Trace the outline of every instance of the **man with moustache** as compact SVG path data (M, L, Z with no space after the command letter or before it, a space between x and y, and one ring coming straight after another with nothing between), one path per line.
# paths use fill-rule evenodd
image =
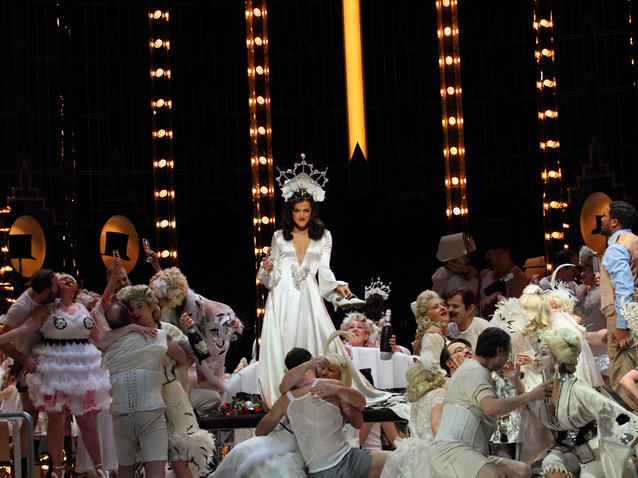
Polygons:
M638 358L634 333L628 329L627 321L622 313L622 307L638 298L638 237L632 233L631 228L638 216L636 209L629 203L622 201L613 201L607 207L601 220L601 234L608 237L608 247L603 257L601 272L601 308L607 319L607 341L610 363L610 382L614 390L631 406L638 411L638 405L633 402L620 385L620 381L627 373L638 365Z
M474 317L473 313L475 309L475 296L473 292L467 288L459 288L448 293L446 300L448 307L450 321L448 325L448 333L451 338L462 338L470 342L472 349L476 348L477 339L481 332L491 326L488 321L479 317Z
M44 305L55 301L58 291L58 278L56 273L47 269L39 269L30 278L31 285L11 306L7 312L4 324L0 330L1 335L22 325L33 313L37 309ZM34 345L41 341L42 335L39 330L25 335L10 343L0 345L0 349L16 362L15 376L16 380L16 387L20 393L23 410L31 415L35 427L38 421L38 412L28 396L24 374L36 372L36 361L34 357L30 357L29 354ZM27 451L26 432L26 427L21 427L21 440L22 450Z

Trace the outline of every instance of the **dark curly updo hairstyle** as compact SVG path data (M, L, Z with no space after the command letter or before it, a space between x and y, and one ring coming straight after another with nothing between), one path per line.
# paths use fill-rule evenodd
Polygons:
M295 226L292 212L296 204L297 204L303 201L309 201L311 208L311 215L309 219L308 234L311 239L318 240L322 238L325 230L325 225L319 217L318 205L313 198L306 194L300 195L294 194L289 200L285 202L281 217L281 227L284 239L288 241L293 240L292 231Z
M384 317L385 307L385 302L382 296L378 294L372 294L366 299L365 304L363 308L363 312L367 318L371 320L375 323L377 323Z

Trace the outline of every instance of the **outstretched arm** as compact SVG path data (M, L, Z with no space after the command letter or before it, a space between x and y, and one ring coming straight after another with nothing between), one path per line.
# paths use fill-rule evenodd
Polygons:
M39 330L39 329L48 316L49 312L49 306L43 306L36 310L33 315L28 318L23 324L16 328L3 332L0 336L0 344L2 344L10 342L29 333Z
M113 264L113 269L107 285L102 296L102 307L104 311L110 303L116 288L118 279L122 268L121 258L115 258Z

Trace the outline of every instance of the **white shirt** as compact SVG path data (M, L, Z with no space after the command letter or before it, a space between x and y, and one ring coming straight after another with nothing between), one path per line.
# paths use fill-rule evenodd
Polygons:
M459 331L457 323L451 322L448 325L448 334L452 339L461 338L470 342L472 347L473 352L476 348L477 340L479 335L487 328L491 326L489 321L479 317L474 317L469 327L464 331Z

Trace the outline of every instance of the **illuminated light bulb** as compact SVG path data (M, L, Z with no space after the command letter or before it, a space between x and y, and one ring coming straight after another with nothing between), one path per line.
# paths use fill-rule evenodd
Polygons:
M552 232L551 237L554 239L562 239L563 237L563 233L555 231L556 232Z
M450 152L452 155L456 155L458 152L457 148L456 147L452 147L451 149L450 147Z
M454 61L452 57L451 56L447 56L445 59L446 64L448 65L452 65Z
M450 125L455 125L456 123L456 118L454 117L450 117L449 120L448 119Z
M265 72L264 71L263 67L259 66L257 66L255 70L256 70L257 74L261 75Z
M169 221L167 220L162 220L160 223L160 227L164 228L168 227L169 223Z
M254 196L257 192L257 189L255 188L254 189L253 187L252 192Z
M450 186L449 185L449 182L446 178L445 183L446 187Z
M461 213L461 209L457 207L456 206L453 210L454 215L460 215Z
M166 135L166 131L164 129L160 129L157 133L157 136L160 137L160 138L165 136Z
M166 258L170 256L170 252L168 250L164 250L163 252L162 250L161 256L164 258Z
M451 212L448 208L446 211L446 215L449 216L451 215Z
M264 224L269 224L270 221L268 217L267 216L263 216L261 219L261 222Z
M161 159L158 163L158 166L161 168L165 167L167 164L167 163L165 159Z
M260 135L264 135L266 133L266 129L263 127L259 127L258 130L257 130Z
M168 194L167 190L166 189L162 189L159 193L159 196L163 198L167 196Z
M446 125L446 121L444 118L442 121L442 125L445 126Z
M546 210L550 209L549 208L549 204L547 203L543 203L543 208Z
M459 184L459 180L458 177L453 177L451 181L452 181L452 184L456 186L457 185Z
M448 95L453 95L455 91L453 87L451 86L447 88L447 91Z
M253 13L256 17L260 17L262 13L260 9L258 8L254 8Z
M265 102L264 98L262 96L258 96L257 99L257 103L261 105L263 105Z
M174 221L171 222L171 227L174 228L176 227L176 222Z
M443 6L445 7L449 7L450 5L450 0L443 0Z
M260 192L263 194L267 194L268 192L268 188L264 186L263 185L260 189Z
M564 229L569 229L570 226L568 225L570 224L564 223L563 226Z
M550 110L546 110L545 115L551 118L555 118L557 116L557 112Z
M262 247L264 248L262 249L264 254L268 254L270 249L268 246L264 246L266 247Z
M560 208L560 203L556 201L551 201L549 205L551 206L549 207L556 209Z
M162 14L161 10L156 10L153 15L154 18L156 19L160 19L162 15Z
M155 48L159 48L161 47L163 43L161 39L157 39L154 43Z
M261 156L259 159L259 162L263 165L267 164L267 158L265 156Z
M263 42L261 38L262 37L255 37L255 40L254 41L256 45L261 46Z
M548 174L550 178L558 178L559 176L558 172L551 170Z
M540 23L541 26L546 28L550 26L551 25L550 22L545 19L542 19Z
M158 107L163 107L165 103L163 99L158 99L156 103Z
M541 54L546 57L548 57L552 56L553 52L550 50L546 48L545 48L541 50Z
M540 148L542 149L546 149L546 144L543 142L540 143Z
M543 82L543 85L547 87L551 87L555 86L555 82L549 79L545 79Z
M155 76L159 77L163 76L164 72L165 71L161 68L158 68L155 72Z
M451 28L449 27L445 27L444 32L444 33L446 36L450 36L452 32Z

